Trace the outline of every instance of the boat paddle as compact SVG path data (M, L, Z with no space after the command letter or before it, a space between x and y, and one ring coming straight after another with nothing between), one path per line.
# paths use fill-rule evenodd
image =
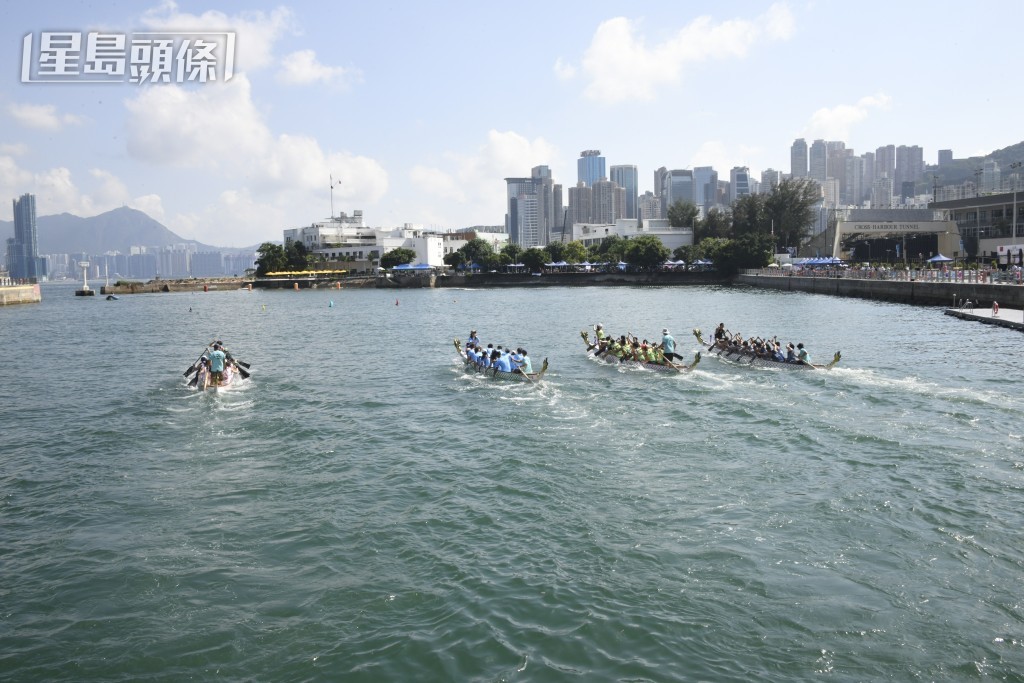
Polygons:
M206 354L210 346L213 342L210 343L204 350L197 359L183 374L183 376L188 376L197 370L202 359Z
M249 379L251 372L250 374L244 367L252 367L247 363L243 363L242 361L234 360L235 366L243 379Z

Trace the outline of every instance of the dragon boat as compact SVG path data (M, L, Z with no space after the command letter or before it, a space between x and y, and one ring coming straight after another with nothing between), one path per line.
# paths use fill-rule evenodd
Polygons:
M204 364L197 370L195 388L201 391L209 389L215 391L219 391L227 389L240 382L242 378L234 364L228 363L222 373L222 377L220 383L216 382L212 376L212 372Z
M187 386L202 391L211 389L215 391L231 387L249 378L250 374L247 369L251 367L249 363L232 357L225 351L225 359L224 368L220 381L215 381L209 366L208 354L212 348L218 347L224 350L221 341L216 341L210 343L203 352L183 374L186 378L194 374Z
M477 374L499 380L535 383L540 381L548 369L548 359L544 358L541 369L537 372L531 373L497 371L493 368L484 368L469 359L461 344L461 340L455 338L454 346L464 364L464 371L471 374Z
M580 334L587 347L587 356L601 362L629 368L640 367L657 372L666 372L673 373L690 371L698 364L701 358L701 351L696 352L692 361L688 365L676 364L664 364L639 361L630 359L621 360L610 353L601 353L596 350L595 345L591 343L588 332L584 330Z
M694 328L693 333L700 345L707 346L708 351L724 359L743 365L772 368L783 370L831 370L841 359L841 351L836 351L831 361L826 364L813 364L798 362L779 361L759 356L730 347L728 342L724 340L715 341L710 345L704 340L700 328Z

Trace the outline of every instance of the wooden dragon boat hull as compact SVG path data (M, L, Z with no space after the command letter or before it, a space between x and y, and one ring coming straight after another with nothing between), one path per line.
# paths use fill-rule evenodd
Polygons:
M222 381L218 384L213 382L211 374L205 367L201 367L197 372L196 389L201 391L210 390L215 392L226 390L232 387L236 380L240 380L241 376L230 367L226 367L222 376Z
M674 364L670 365L632 360L621 360L610 354L598 354L589 348L590 344L589 335L586 331L581 331L581 337L588 347L587 356L599 362L627 368L642 368L658 372L676 373L690 371L699 363L701 356L699 350L695 355L693 361L687 365Z
M827 364L810 364L797 362L793 363L768 359L754 356L750 354L729 350L723 342L716 342L708 347L708 351L724 359L742 365L783 370L828 370L835 366L841 359L841 353L836 351L831 362ZM699 329L694 329L693 334L702 346L706 344Z
M461 346L461 341L455 338L454 343L456 350L464 364L463 368L466 373L480 375L492 379L517 382L535 383L540 381L548 369L548 358L544 359L540 371L528 374L517 372L510 372L496 371L491 368L482 368L468 358Z

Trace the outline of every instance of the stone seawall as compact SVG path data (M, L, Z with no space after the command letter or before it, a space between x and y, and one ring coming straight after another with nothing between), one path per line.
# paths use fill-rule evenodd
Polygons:
M541 275L490 273L437 277L435 287L465 287L469 288L504 287L590 286L671 286L730 285L730 279L713 272L664 272L642 273L595 273L545 273Z
M37 303L41 302L41 292L39 284L31 284L29 285L20 285L0 286L0 306L27 303Z
M146 282L133 282L102 286L100 291L102 295L112 294L116 295L146 293L156 293L205 291L222 290L235 290L243 288L252 281L242 278L192 278L188 279L168 280L153 280Z
M918 281L896 281L824 277L738 275L734 280L734 284L789 291L795 291L896 302L917 305L942 306L955 306L961 301L971 300L975 307L990 307L993 301L998 301L1000 305L1012 308L1024 308L1024 286L1008 284L972 283Z

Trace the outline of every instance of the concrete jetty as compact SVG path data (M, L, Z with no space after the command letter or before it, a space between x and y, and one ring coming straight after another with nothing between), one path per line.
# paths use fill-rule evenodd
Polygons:
M1024 331L1024 310L1018 309L1008 309L1001 306L997 310L993 307L974 307L970 302L958 308L949 308L945 310L945 314L965 320L973 321L1017 330Z

